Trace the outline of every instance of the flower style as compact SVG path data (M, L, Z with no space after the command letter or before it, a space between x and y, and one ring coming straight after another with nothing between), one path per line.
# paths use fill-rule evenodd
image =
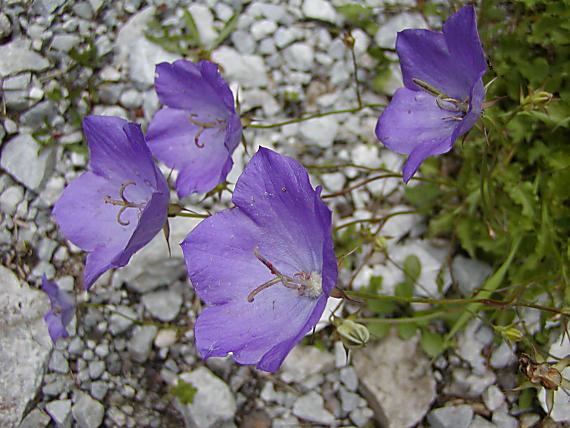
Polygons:
M45 275L42 278L42 289L49 297L51 304L51 310L43 317L47 325L49 334L54 343L60 338L69 336L66 327L71 322L75 308L75 304L73 298L65 291L59 288L56 283L48 280Z
M180 171L175 185L179 196L183 197L193 193L206 193L225 180L233 165L231 155L241 140L242 130L240 119L234 108L234 100L231 90L218 71L217 65L208 61L202 61L196 64L186 60L179 60L172 63L161 63L156 66L155 88L162 104L166 106L156 113L149 126L147 137L150 149L156 157L170 167Z
M189 277L197 293L207 306L198 318L195 327L195 335L198 351L204 359L214 356L224 356L231 352L235 361L240 364L256 364L259 369L272 372L277 370L288 353L318 322L337 279L337 268L331 235L331 213L320 198L321 188L313 189L306 171L297 161L261 147L244 170L236 185L233 197L235 207L221 212L205 220L188 235L182 245Z
M133 254L149 242L161 229L166 221L169 199L169 190L166 180L157 167L145 142L140 126L115 117L88 116L82 122L90 153L89 169L67 187L53 209L53 214L65 237L88 253L84 276L84 285L87 290L101 274L109 269L126 265Z
M398 153L409 155L403 170L403 178L406 183L427 157L448 152L457 138L468 132L474 125L480 116L485 93L482 77L487 70L486 61L477 30L474 6L465 6L446 21L441 32L417 29L409 29L398 33L396 49L400 59L405 88L398 89L389 105L379 118L376 128L376 135L385 146Z

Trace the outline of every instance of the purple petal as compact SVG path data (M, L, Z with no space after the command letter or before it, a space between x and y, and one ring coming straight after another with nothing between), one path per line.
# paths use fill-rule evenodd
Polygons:
M487 68L486 59L478 33L475 9L471 4L461 9L447 20L443 27L443 32L450 54L461 64L468 79L473 83L481 78Z
M403 180L406 184L419 168L422 162L426 159L431 156L442 154L447 152L453 147L445 142L441 143L428 143L417 146L410 154L403 167Z
M482 106L485 96L485 89L481 78L478 78L470 90L470 99L468 112L455 130L452 136L452 141L455 141L459 137L467 133L475 124L478 120L481 114ZM485 73L483 71L480 77Z
M48 331L53 342L56 342L59 338L69 336L66 327L71 322L75 308L75 304L73 298L66 292L58 287L56 283L48 280L45 275L42 278L42 288L49 298L51 303L51 310L44 316L48 329Z
M451 135L460 122L448 118L454 114L448 111L443 110L437 105L436 98L424 92L417 92L402 87L395 94L388 106L381 115L376 126L376 135L386 147L398 153L409 154L419 146L427 144L432 145L442 145L447 148L443 153L451 148Z
M215 64L203 61L197 65L187 60L178 60L171 64L167 63L158 64L156 68L155 88L161 103L169 107L185 110L194 115L201 121L207 121L213 119L226 119L231 113L235 113L233 105L233 96L227 84L220 75Z
M207 128L199 135L199 144L205 147L198 147L195 142L195 138L200 128L188 120L190 114L183 110L167 108L162 108L154 117L149 127L147 138L151 149L154 155L170 167L180 171L176 184L179 196L183 197L195 192L205 193L211 190L218 184L224 181L232 165L231 153L235 148L236 133L233 129L229 132L222 128ZM238 143L241 136L241 124L236 138ZM235 122L229 121L228 126ZM230 141L233 137L234 141Z

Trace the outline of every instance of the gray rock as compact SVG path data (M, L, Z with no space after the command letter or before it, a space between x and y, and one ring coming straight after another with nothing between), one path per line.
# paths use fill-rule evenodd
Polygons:
M383 426L390 428L411 427L419 423L427 412L436 396L436 384L432 371L430 362L418 346L419 335L407 341L402 341L394 331L381 342L371 345L354 355L354 365L360 379L360 390L364 395L375 414L376 420Z
M29 402L34 399L41 385L44 372L50 357L51 343L43 317L49 309L48 297L42 292L29 287L25 284L21 284L17 277L7 268L0 266L0 332L0 380L0 401L2 409L0 413L0 426L5 427L17 426L20 421Z
M130 89L121 94L120 103L127 108L132 109L142 106L143 98L141 93L133 89Z
M132 308L125 306L120 306L111 314L109 324L109 329L112 335L117 335L124 332L130 328L133 324L133 320L138 317Z
M356 372L353 367L345 367L340 370L340 379L342 383L346 386L348 390L352 391L356 391L358 387L358 377Z
M356 409L358 406L360 400L360 396L341 387L340 392L340 397L342 405L342 412L348 413Z
M256 41L260 41L260 40L264 39L272 34L276 31L277 27L276 23L271 20L265 19L254 22L250 29L251 34Z
M18 428L44 428L48 425L50 421L50 417L40 410L36 408L31 411L22 421Z
M308 44L303 42L299 42L291 45L284 50L284 58L287 64L291 69L296 70L303 71L307 71L311 70L313 64L314 58L314 52L313 48Z
M507 366L513 364L517 361L517 359L513 349L513 346L508 344L507 342L503 341L493 352L491 356L490 363L492 367L496 369L508 367Z
M337 17L336 12L330 1L320 0L304 0L302 8L302 11L306 18L315 19L332 23L335 23Z
M17 180L33 191L39 190L48 178L53 170L55 162L55 151L51 148L46 148L42 149L32 136L27 134L23 134L15 137L8 141L4 146L1 154L0 165Z
M90 361L88 366L89 376L92 379L97 379L101 377L105 371L106 366L104 361L97 360L95 361Z
M281 49L290 44L296 40L298 36L296 32L292 29L283 27L279 27L274 34L273 37L276 46Z
M166 289L145 294L142 299L142 302L146 310L150 312L152 316L164 322L172 321L176 318L180 310L182 303L182 296L180 291L176 289Z
M48 68L50 65L49 61L37 53L30 49L31 42L28 39L18 38L6 44L0 46L0 58L9 58L9 61L4 60L0 62L0 77L5 77L23 72L24 71L42 71Z
M92 19L93 15L93 10L88 2L82 1L75 3L72 8L74 13L79 17L85 19L83 20L88 20Z
M337 134L339 126L337 120L332 116L326 116L321 118L306 121L302 122L299 128L302 138L306 141L317 145L324 148L331 147Z
M90 388L91 394L95 399L99 400L103 400L107 393L109 389L109 387L107 383L103 381L96 381L91 383L91 387Z
M210 47L217 38L218 34L214 26L213 16L210 10L207 6L201 4L193 3L188 9L194 20L199 34L201 44L206 47Z
M349 416L351 421L358 427L363 427L368 424L370 420L374 415L373 411L367 407L365 408L359 408L352 411Z
M283 362L280 378L285 382L289 383L294 382L299 383L312 375L324 372L333 367L334 363L334 358L330 353L322 351L312 346L296 346L289 354Z
M94 399L88 394L81 392L79 392L76 400L72 408L73 417L77 423L79 428L97 428L102 424L104 416L105 410L102 404Z
M454 258L452 265L452 273L454 278L457 282L461 293L465 296L471 296L479 288L483 285L483 281L492 273L492 268L487 264L461 256L458 256Z
M461 405L457 406L452 406L439 408L432 411L428 414L427 419L432 428L467 428L470 426L474 413L472 408L468 405Z
M57 115L57 109L55 105L52 101L47 100L39 103L24 113L20 118L20 124L23 126L29 127L35 130L45 126L45 123L51 123Z
M56 400L50 402L46 404L46 412L50 415L52 419L55 423L58 428L67 428L71 427L72 418L71 417L71 408L72 404L71 400Z
M518 420L514 417L509 415L506 411L498 411L493 413L492 420L495 425L499 428L518 428L519 424Z
M375 36L375 41L378 46L385 48L395 48L396 36L399 31L409 28L426 28L427 26L425 21L419 13L402 13L391 18L387 21L381 24Z
M482 397L486 407L492 412L499 408L505 401L505 397L503 393L498 386L494 385L490 385L484 392Z
M238 30L232 33L231 38L233 44L236 48L241 54L253 54L255 50L256 44L254 39L250 33L245 31Z
M70 34L56 34L52 41L52 48L56 50L64 52L68 52L75 47L81 42L81 38L78 36Z
M293 407L293 414L299 418L315 423L325 425L330 425L335 421L335 417L324 408L324 401L322 396L318 393L313 391L297 399Z
M142 326L136 328L129 342L128 347L130 354L135 361L141 363L147 360L151 351L153 341L159 329L153 325L148 326Z
M228 385L216 376L205 367L201 367L189 373L184 373L179 377L184 381L190 383L198 390L191 405L183 405L176 400L176 406L184 418L185 422L187 428L208 428L216 426L220 426L225 422L232 421L234 417L237 407L234 397Z
M469 427L470 428L496 428L496 425L484 418L478 415L475 415L475 416Z
M24 198L24 191L22 187L17 185L15 185L7 188L0 196L0 210L9 216L12 216L16 211L18 205Z
M64 374L68 373L69 369L69 364L67 359L61 351L55 350L52 353L48 366L50 370L55 372Z
M11 22L7 15L3 13L0 13L0 40L1 40L7 37L11 34L12 30Z
M266 67L262 57L257 55L241 55L235 50L226 46L221 46L212 53L212 58L216 63L221 64L225 72L224 75L227 80L234 81L247 88L256 87L264 87L268 83Z
M56 9L66 3L66 0L34 0L33 5L33 9L37 12L44 15L49 15L53 13Z
M154 84L155 65L163 61L172 62L179 57L174 54L166 51L160 46L148 41L144 34L149 22L153 17L155 13L154 7L147 7L131 17L126 24L122 26L117 36L116 43L117 54L115 58L117 66L124 64L128 64L129 75L132 81L136 83L142 90L150 87Z

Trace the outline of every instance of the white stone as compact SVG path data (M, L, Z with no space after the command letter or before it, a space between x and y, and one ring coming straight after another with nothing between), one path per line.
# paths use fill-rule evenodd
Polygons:
M156 336L154 343L157 348L167 348L176 343L177 339L177 334L176 330L172 329L161 329Z
M1 154L0 165L17 180L33 191L39 190L48 178L54 168L55 160L55 151L51 148L41 148L31 135L27 134L21 134L8 141L4 146Z
M299 42L291 45L284 50L284 58L287 64L291 69L296 70L303 71L307 71L311 70L313 64L314 58L314 51L311 45L303 42Z
M261 40L269 36L275 32L277 28L276 22L266 19L260 20L255 22L251 27L250 31L254 39L257 41Z
M19 73L23 71L42 71L48 68L50 65L49 61L37 53L30 49L30 41L22 38L18 38L6 44L0 46L0 58L4 58L0 63L0 77L5 77Z
M22 187L17 185L15 185L7 188L0 196L0 210L11 217L14 214L19 203L23 200L24 196L24 191Z
M457 406L451 406L438 408L434 410L428 415L427 419L432 428L469 428L474 414L473 409L467 405L459 405Z
M193 385L197 390L192 403L188 405L183 405L176 400L176 406L182 414L188 428L200 427L201 428L208 428L221 425L225 421L231 421L233 418L237 409L236 403L233 395L228 385L216 376L205 367L201 367L191 372L181 374L180 378L184 381Z
M179 313L182 303L182 295L178 290L172 289L168 289L164 290L155 291L145 294L142 299L142 302L146 310L148 310L152 316L164 322L173 321Z
M514 346L508 344L507 342L503 341L493 352L491 356L490 363L492 368L499 369L504 368L510 365L515 363L517 359L514 350Z
M81 42L81 38L78 36L70 34L56 34L52 41L51 47L56 50L64 52L68 52L75 47Z
M378 148L378 144L359 144L353 149L351 153L354 163L371 168L376 168L380 166L380 161Z
M96 400L95 400L88 394L82 392L78 392L79 397L75 402L72 408L72 412L79 428L97 428L102 424L104 416L105 410L102 404Z
M391 18L384 23L380 24L377 32L375 36L375 41L378 46L385 48L395 48L397 33L405 29L414 28L414 29L427 28L426 22L419 13L402 13Z
M9 427L18 425L28 404L36 397L37 392L41 385L44 372L50 357L51 344L46 325L43 318L49 309L48 299L45 293L21 283L13 272L4 267L0 266L0 348L0 401L2 409L0 413L0 426Z
M505 401L505 397L503 393L498 386L492 385L487 388L483 394L483 400L487 409L492 412L499 408Z
M354 354L354 364L360 380L360 389L375 414L375 419L385 428L403 428L415 426L424 418L436 396L436 382L432 372L430 362L418 346L419 335L407 341L402 341L394 331L381 342L372 344Z
M304 144L311 143L318 145L320 147L326 148L332 146L334 140L337 134L339 126L337 120L332 116L326 116L324 117L318 118L302 122L299 129Z
M58 428L67 428L71 427L71 409L72 403L69 399L67 400L57 400L47 403L45 407L46 411L52 418Z
M266 86L268 82L266 68L265 64L262 57L257 55L241 55L236 50L223 45L212 53L212 59L223 67L224 71L224 77L228 80L233 81L245 87L262 87Z
M465 296L470 296L483 285L484 280L492 273L492 269L488 264L459 255L454 258L452 265L452 271L454 279L457 281L460 292Z
M206 47L210 47L217 38L218 34L214 26L214 22L212 12L207 6L197 3L193 3L188 9L192 16L197 28L200 38L201 44Z
M148 325L146 326L140 326L136 328L129 342L128 347L130 353L134 361L141 363L145 362L149 357L152 347L153 341L159 329L153 325Z
M297 39L297 33L292 29L283 27L279 27L276 31L273 37L276 45L280 49L288 45Z
M302 12L306 18L313 19L334 23L336 20L336 12L330 1L322 0L304 0L302 8Z
M317 424L326 425L331 425L335 420L334 416L324 408L324 401L322 396L314 391L298 398L295 402L293 409L293 414L300 418Z
M312 375L322 372L334 366L334 356L327 352L322 351L313 346L297 346L288 354L283 363L280 378L287 383L294 382L301 382Z
M154 7L147 7L131 17L121 28L117 36L116 43L117 54L115 57L115 63L119 66L126 64L128 67L130 79L143 88L151 87L154 83L155 65L161 62L172 62L180 57L176 55L166 51L160 46L150 42L146 37L144 33L150 20L154 17L155 11Z

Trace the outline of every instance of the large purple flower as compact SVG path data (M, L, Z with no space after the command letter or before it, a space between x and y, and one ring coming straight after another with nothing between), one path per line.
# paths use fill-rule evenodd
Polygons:
M44 319L47 325L49 334L54 344L59 338L68 337L67 326L72 320L75 309L74 299L65 291L59 288L56 283L48 280L45 275L42 278L42 290L48 295L51 304L51 308L45 316Z
M408 181L427 157L448 152L457 138L468 132L479 118L485 93L482 77L487 69L485 57L477 30L474 6L466 6L446 20L442 32L417 29L404 30L398 34L396 47L400 60L405 88L398 89L389 105L379 118L376 128L376 135L385 146L396 152L409 155L403 170L404 182Z
M162 104L166 106L156 113L148 128L147 139L152 152L160 160L170 167L180 171L175 185L179 196L183 197L193 193L206 193L225 180L233 165L231 155L241 140L242 130L240 119L234 108L234 100L231 90L218 71L217 65L208 61L202 61L196 64L186 60L179 60L172 63L161 63L156 66L155 88Z
M149 242L161 229L166 221L169 201L169 190L165 179L155 164L139 126L116 117L88 116L82 122L90 153L89 169L67 187L53 209L53 214L65 237L88 253L84 276L84 286L88 289L99 276L109 269L126 265L133 254Z
M198 318L195 327L196 344L201 357L224 356L231 352L235 361L240 364L256 364L259 369L272 372L277 370L288 353L318 321L337 278L337 268L331 236L331 212L320 199L320 188L313 190L306 171L297 161L261 147L251 160L237 182L233 196L235 207L216 214L205 220L191 232L182 244L189 277L197 293L207 306Z

